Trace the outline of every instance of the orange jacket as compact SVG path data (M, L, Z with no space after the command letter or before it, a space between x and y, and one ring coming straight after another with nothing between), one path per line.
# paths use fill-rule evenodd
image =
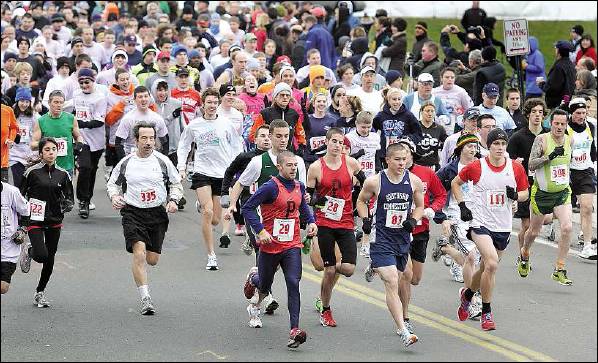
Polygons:
M14 114L13 109L3 104L1 106L0 122L1 126L1 168L8 168L9 164L9 148L5 141L10 140L14 141L18 131L19 126Z

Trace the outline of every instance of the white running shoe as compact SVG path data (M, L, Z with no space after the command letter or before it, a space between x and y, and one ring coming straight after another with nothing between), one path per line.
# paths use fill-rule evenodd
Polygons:
M90 201L89 204L89 210L95 210L96 208L95 204L94 203Z
M40 291L42 292L36 292L34 295L34 305L35 305L39 308L45 308L50 307L49 301L47 299L44 291Z
M140 304L140 311L141 315L154 315L155 313L155 309L153 305L153 303L150 296L145 296L147 297L142 298Z
M406 329L402 330L404 331L397 330L397 333L401 338L405 347L408 347L418 341L418 337L415 334L411 333Z
M368 242L368 244L362 243L360 249L360 255L364 257L369 258L370 256L370 247Z
M450 272L455 282L463 283L464 282L463 277L463 267L458 264L454 262L453 262L450 268Z
M577 238L578 240L578 244L580 245L584 245L584 236L583 231L580 230L580 231Z
M481 316L482 302L482 300L481 295L479 291L477 291L472 298L472 299L469 306L468 313L469 314L468 318L472 320L479 320Z
M597 258L597 252L595 247L594 246L596 245L588 244L583 247L583 248L581 252L579 253L579 257L586 259L592 260L596 260Z
M414 332L414 328L412 323L408 320L404 320L404 325L407 330L410 334L413 334Z
M21 252L19 258L19 264L21 269L23 273L28 273L30 270L32 257L29 254L29 249L31 246L31 244L29 240L27 240L22 244L21 248Z
M368 264L364 272L364 276L366 281L368 282L372 282L374 278L375 274L375 272L372 267L371 263L369 264Z
M246 236L241 246L241 250L247 255L250 256L254 251L253 247L252 247L248 236Z
M252 328L261 328L262 326L262 322L260 316L260 309L257 305L251 304L250 303L247 307L247 311L249 315L250 319L249 322L249 326Z
M446 267L450 267L452 265L453 261L452 257L450 255L444 254L441 258Z
M206 270L210 270L214 271L219 269L216 255L217 254L213 253L209 255L208 254L208 259L206 267Z

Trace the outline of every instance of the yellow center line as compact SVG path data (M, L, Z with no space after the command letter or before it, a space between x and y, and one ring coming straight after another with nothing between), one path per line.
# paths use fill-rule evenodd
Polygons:
M520 345L510 341L476 329L462 323L458 322L416 306L410 304L410 318L417 322L484 348L500 354L511 360L518 361L542 361L551 362L556 360L549 356ZM340 279L336 285L335 290L362 301L366 302L384 309L387 309L385 297L384 293L344 279ZM314 269L310 265L303 263L303 276L312 282L320 283L322 274Z

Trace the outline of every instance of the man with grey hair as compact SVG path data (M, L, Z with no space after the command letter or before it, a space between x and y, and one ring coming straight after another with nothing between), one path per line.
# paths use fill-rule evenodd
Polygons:
M457 60L455 62L455 66L459 69L459 74L456 75L455 84L465 89L470 97L473 97L473 86L476 75L480 68L482 61L481 50L476 49L470 52L468 57L469 67L466 67L461 61Z

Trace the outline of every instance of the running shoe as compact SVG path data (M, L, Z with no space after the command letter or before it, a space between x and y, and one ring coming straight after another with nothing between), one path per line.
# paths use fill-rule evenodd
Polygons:
M155 313L155 309L154 307L150 295L145 297L141 299L140 307L140 311L141 315L154 315Z
M579 257L586 259L592 260L596 260L597 258L597 252L595 248L594 249L594 245L589 244L584 246L582 250L579 254Z
M256 286L253 285L252 280L253 276L258 273L258 268L256 267L251 267L246 277L246 279L243 290L244 294L247 299L251 299L254 295L256 291Z
M88 202L83 201L79 202L79 215L82 219L86 219L89 217L89 213L90 209L89 206L89 202Z
M397 330L397 333L400 337L405 347L408 347L418 341L418 337L414 334L410 332L406 329L402 330L404 331Z
M463 276L463 269L460 265L453 261L453 262L450 268L450 272L452 277L454 281L461 283L465 282L464 281Z
M446 245L447 244L447 240L441 237L439 237L436 241L436 243L432 250L432 256L431 254L432 259L437 263L444 254L442 251L442 247Z
M552 279L562 285L569 286L573 284L573 281L568 278L567 275L567 270L562 269L560 270L555 269L552 275Z
M321 314L323 311L323 306L322 301L320 297L317 297L314 302L314 306L317 312Z
M338 325L337 324L332 315L332 314L331 310L327 310L323 312L322 312L320 316L320 322L324 327L328 326L331 327L335 327Z
M556 237L555 229L554 227L554 223L552 222L548 225L547 230L548 228L547 239L550 241L555 241Z
M288 348L296 348L303 343L306 342L306 338L307 336L306 332L298 328L293 328L290 332L289 339L287 345Z
M90 212L91 210L95 210L96 208L95 204L94 203L90 201L89 204L89 208Z
M531 270L531 263L529 262L529 258L525 261L521 255L518 257L517 264L517 268L519 275L523 278L527 277Z
M208 259L206 267L206 270L210 270L214 271L219 269L217 261L217 257L216 257L215 253L211 253L213 254L208 255Z
M248 236L246 236L241 246L241 250L245 253L244 254L248 255L248 256L252 254L254 250L252 246Z
M269 315L273 315L275 310L277 310L279 306L279 304L272 295L271 292L264 300L264 305L266 306L265 310L265 314Z
M370 243L366 244L362 242L360 249L360 255L364 257L369 258L370 256L370 248L369 244Z
M584 238L583 231L580 230L580 231L577 237L578 241L578 244L583 246L584 244Z
M260 309L257 305L251 304L250 303L247 307L247 311L249 315L250 319L248 325L252 328L261 328L262 326L262 322L260 316Z
M469 316L467 317L471 320L479 320L481 315L482 303L481 295L479 291L477 291L474 295L470 304L468 312Z
M27 273L30 271L31 263L31 259L32 259L29 253L29 249L31 246L30 240L29 242L28 240L23 243L21 247L21 251L19 259L19 263L21 270L23 273Z
M36 292L34 295L34 305L35 305L39 308L45 308L50 307L49 301L47 299L44 291L40 291L42 292Z
M459 289L459 293L460 305L458 309L458 317L460 321L464 321L468 318L469 314L469 307L471 302L466 300L464 293L465 293L466 289L464 286Z
M177 206L179 210L183 210L187 202L185 198L183 197L179 200L179 204L178 202Z
M415 333L414 332L413 324L409 321L411 320L404 320L404 324L405 328L411 334Z
M490 311L489 313L483 313L481 316L481 326L482 330L489 331L497 329L495 323L493 319L493 315Z
M234 233L235 236L243 236L245 235L245 231L243 230L243 226L239 224L236 224L236 227Z
M364 276L366 281L368 282L372 282L375 276L375 272L371 264L372 263L368 264L364 272Z
M445 266L450 267L452 265L453 261L453 260L449 255L445 254L443 255L442 256L442 260L445 265Z
M356 242L358 242L358 243L362 240L363 236L364 233L360 230L355 230L354 232L355 234Z
M222 248L228 248L231 242L230 238L227 234L223 234L220 238L220 243L219 247Z

